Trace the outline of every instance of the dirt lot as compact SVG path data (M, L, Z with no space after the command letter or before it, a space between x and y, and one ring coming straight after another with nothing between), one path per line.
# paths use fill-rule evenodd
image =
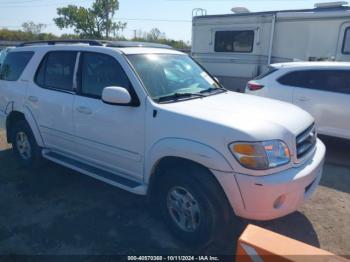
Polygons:
M228 243L216 243L203 250L191 250L177 242L171 237L163 223L152 215L144 199L54 164L48 164L39 172L34 173L18 167L4 138L4 131L0 130L0 254L143 254L233 254L235 250L235 241L249 221L242 221L237 227L237 231L232 233L232 241ZM350 256L350 142L324 138L328 149L326 166L321 184L313 198L297 212L283 218L267 222L251 222L264 227L343 256Z

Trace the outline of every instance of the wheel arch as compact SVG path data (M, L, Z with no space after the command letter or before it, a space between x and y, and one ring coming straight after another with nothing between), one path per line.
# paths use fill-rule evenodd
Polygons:
M176 158L183 159L197 163L209 169L219 170L226 172L231 172L233 169L229 162L222 154L212 147L210 146L194 140L179 138L165 138L160 140L152 146L150 150L146 153L145 162L145 182L147 185L149 181L154 172L155 169L161 160L167 157L171 157Z
M23 111L15 110L13 110L9 112L6 118L6 126L7 140L10 144L12 142L11 139L10 135L11 129L14 123L15 123L22 120L26 121L30 127L38 145L38 146L43 147L44 143L37 124L29 108L25 107L24 106Z

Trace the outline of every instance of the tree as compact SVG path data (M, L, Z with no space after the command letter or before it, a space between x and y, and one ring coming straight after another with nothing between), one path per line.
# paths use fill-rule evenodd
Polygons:
M158 28L155 28L151 29L149 33L147 35L147 40L152 41L157 41L161 39L165 39L165 33L162 33Z
M46 25L41 23L36 24L32 21L28 21L30 22L24 22L22 25L23 31L29 33L33 33L31 34L37 35L41 33L44 28L46 28Z
M149 42L159 43L172 46L173 47L177 49L184 50L182 51L189 52L190 50L190 43L185 43L185 42L181 40L177 40L167 39L165 33L161 32L158 28L154 28L149 31L150 32L145 32L141 30L134 30L134 36L132 40L134 41Z
M117 22L113 22L113 20L115 13L119 8L119 4L118 0L95 0L91 8L80 7L73 5L69 5L66 7L62 7L57 9L57 14L60 16L54 19L55 24L61 29L66 28L74 28L75 33L79 34L81 38L108 38L112 35L116 36L119 31L123 31L126 27L127 23Z

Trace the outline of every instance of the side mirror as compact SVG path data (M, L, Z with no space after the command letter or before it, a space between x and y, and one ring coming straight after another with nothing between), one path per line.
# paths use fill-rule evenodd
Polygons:
M111 87L106 87L103 89L102 96L102 101L108 104L123 105L127 105L131 103L131 96L129 92L126 88L113 86L109 86Z

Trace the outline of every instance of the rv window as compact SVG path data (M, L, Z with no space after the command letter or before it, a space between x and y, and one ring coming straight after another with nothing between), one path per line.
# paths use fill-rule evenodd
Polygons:
M350 74L349 70L308 70L304 71L297 71L289 73L285 75L278 79L281 84L290 86L327 91L333 92L350 94Z
M350 54L350 27L349 27L345 30L344 39L342 51L343 54Z
M248 30L244 31L217 31L215 34L215 52L229 52L248 53L253 51L254 37L254 31L252 30Z

